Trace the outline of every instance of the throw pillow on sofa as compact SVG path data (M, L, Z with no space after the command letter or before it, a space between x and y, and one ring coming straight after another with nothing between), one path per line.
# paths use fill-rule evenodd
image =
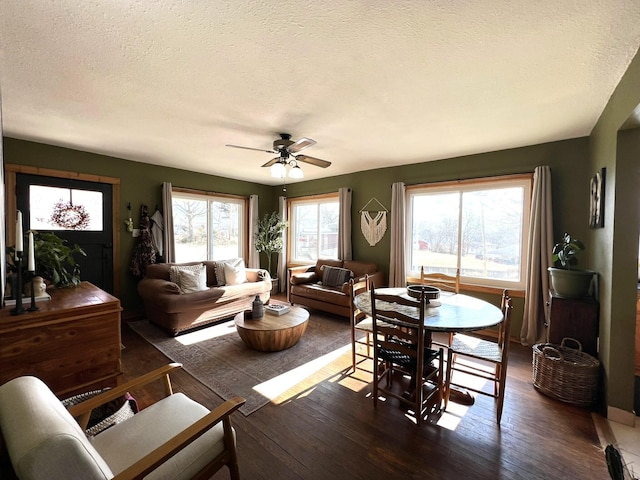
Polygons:
M223 266L226 285L238 285L246 282L247 280L244 262L242 264L237 266L233 266L226 263Z
M353 274L350 270L338 267L334 267L326 265L322 265L322 270L323 274L322 279L322 284L327 286L336 287L341 287L344 283L349 281L353 276Z
M207 290L206 279L206 268L202 263L197 265L187 266L171 266L170 271L170 277L171 281L179 286L181 293L189 293Z
M238 268L240 267L245 268L244 259L240 258L216 261L214 266L216 278L216 286L223 286L228 283L226 279L224 267L227 265L233 268Z

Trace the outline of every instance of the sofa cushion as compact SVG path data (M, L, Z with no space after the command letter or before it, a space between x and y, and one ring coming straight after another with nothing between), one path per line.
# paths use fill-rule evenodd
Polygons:
M181 294L190 293L207 290L206 279L206 270L204 264L197 264L199 265L181 266L170 266L170 277L171 281L179 286Z
M92 444L110 466L113 472L117 474L171 438L176 434L206 415L210 410L180 393L175 393L151 405L129 419L112 427L93 437ZM188 449L183 450L145 477L146 479L169 478L173 479L192 478L212 458L224 451L223 430L222 422L191 443ZM165 419L158 423L158 418Z
M334 267L327 265L323 265L322 270L323 273L322 278L322 284L327 286L334 287L339 287L349 280L353 275L352 271L344 268Z
M344 292L342 288L336 287L329 287L324 285L312 284L291 285L291 295L297 297L301 304L305 304L302 298L306 298L310 300L322 302L327 305L335 305L349 309L350 297Z
M230 266L236 268L240 266L245 267L244 260L241 258L230 259L217 261L216 260L215 265L216 281L215 286L222 286L227 284L226 280L224 268L225 264Z

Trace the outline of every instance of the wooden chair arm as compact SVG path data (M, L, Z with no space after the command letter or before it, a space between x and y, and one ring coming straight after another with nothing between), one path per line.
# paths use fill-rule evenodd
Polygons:
M182 364L178 363L171 363L104 392L73 406L68 409L72 416L76 419L83 430L86 429L90 418L91 411L96 408L120 397L132 388L144 385L162 378L164 378L165 388L165 393L167 396L173 394L169 376L169 372L182 368Z
M168 459L190 444L215 425L221 421L224 421L224 427L225 443L229 441L233 441L231 429L230 415L243 405L246 400L241 397L236 397L226 401L208 414L175 436L117 475L112 478L116 480L142 479Z

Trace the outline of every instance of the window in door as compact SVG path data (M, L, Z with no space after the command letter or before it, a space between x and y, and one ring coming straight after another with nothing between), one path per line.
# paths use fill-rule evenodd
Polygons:
M29 203L30 227L35 230L68 230L103 231L103 193L98 191L73 189L41 185L31 185L29 191Z

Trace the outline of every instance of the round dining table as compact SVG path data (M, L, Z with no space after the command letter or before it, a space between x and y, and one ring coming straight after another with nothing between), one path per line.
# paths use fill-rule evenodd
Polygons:
M441 292L439 298L435 300L430 300L425 309L424 327L426 332L460 332L480 330L500 324L503 320L503 312L496 306L483 300L466 295L446 292ZM371 300L371 292L365 292L356 296L354 300L356 307L368 315L372 315ZM374 291L380 294L401 296L407 298L413 298L408 295L406 288L379 288ZM409 309L403 312L418 319L419 311L417 307L413 309ZM389 305L384 306L387 310Z
M485 329L500 324L503 320L503 314L500 308L486 301L466 295L446 292L441 292L438 299L432 300L426 305L424 323L426 337L425 341L431 342L432 332L465 332ZM371 300L371 292L365 292L356 296L354 300L355 306L368 315L372 315ZM462 404L470 405L474 403L473 397L467 392L452 387L451 394L451 401ZM416 299L409 296L406 288L379 288L374 291L379 294L392 295ZM419 311L417 307L404 309L401 312L419 319ZM382 306L382 308L393 310L393 303Z

